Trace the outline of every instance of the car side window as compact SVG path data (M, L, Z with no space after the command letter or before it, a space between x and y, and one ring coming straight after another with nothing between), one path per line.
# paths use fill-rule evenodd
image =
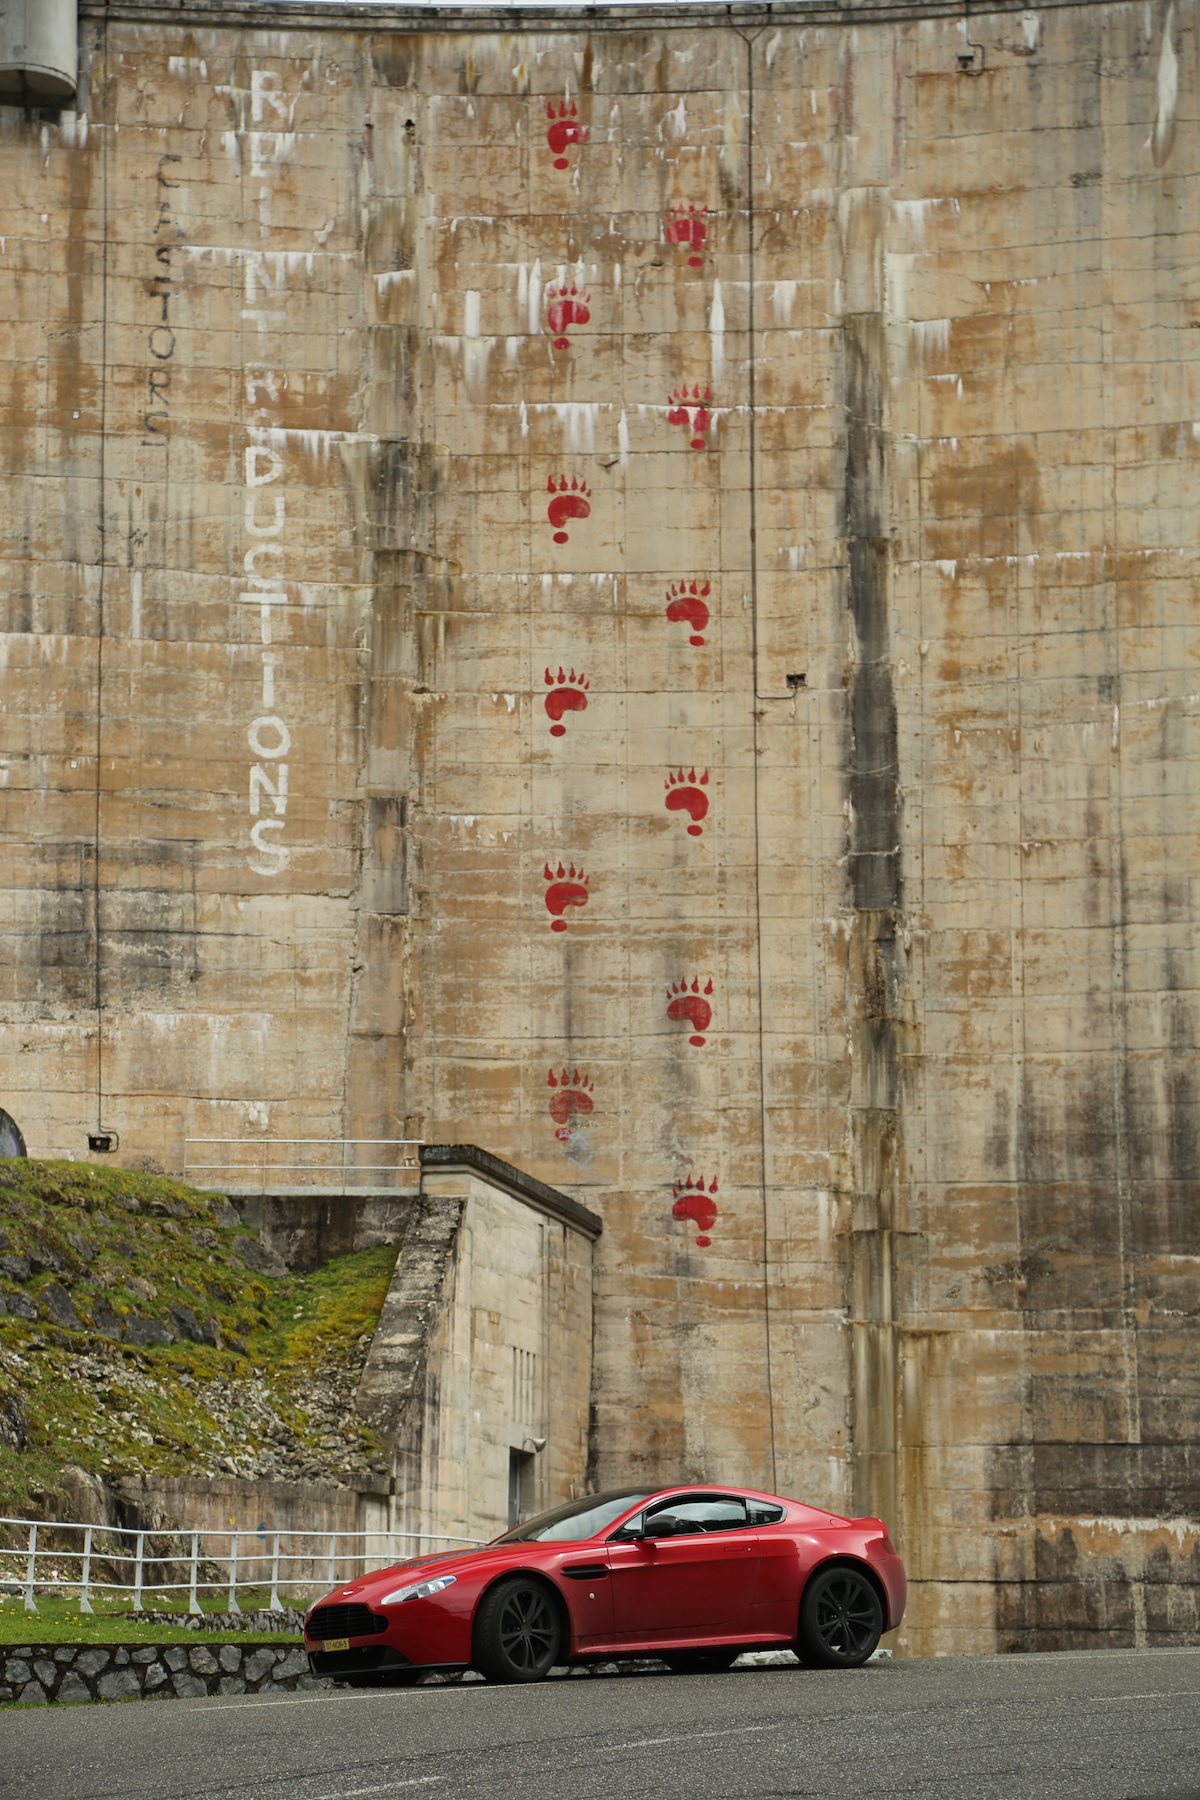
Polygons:
M747 1502L749 1521L752 1525L765 1525L777 1523L785 1517L785 1511L783 1507L755 1501Z
M745 1527L750 1522L745 1501L731 1496L708 1496L663 1502L648 1511L647 1518L663 1514L670 1514L676 1520L676 1535L689 1535L693 1533L725 1531Z

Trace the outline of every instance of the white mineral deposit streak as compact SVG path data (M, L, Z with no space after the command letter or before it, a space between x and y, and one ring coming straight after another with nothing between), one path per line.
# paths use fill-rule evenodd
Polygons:
M1170 156L1174 139L1178 89L1178 61L1173 43L1175 20L1174 4L1168 6L1165 18L1156 83L1156 113L1151 135L1147 141L1156 167L1162 167Z

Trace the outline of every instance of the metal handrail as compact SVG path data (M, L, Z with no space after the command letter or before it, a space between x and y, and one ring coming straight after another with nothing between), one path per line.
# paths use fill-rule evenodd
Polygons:
M388 1139L271 1138L193 1137L184 1140L184 1180L203 1177L253 1176L259 1191L265 1191L269 1183L285 1180L297 1187L332 1183L344 1194L372 1183L361 1178L384 1175L394 1178L417 1168L422 1140ZM254 1153L250 1161L233 1161L222 1158L198 1158L192 1155L192 1146L225 1146ZM319 1146L330 1153L326 1160L278 1160L277 1152L300 1146ZM351 1157L350 1151L364 1147L383 1150L415 1152L408 1156L393 1156L385 1161L364 1162ZM218 1185L229 1185L222 1178Z
M240 1614L237 1589L261 1588L270 1579L269 1611L283 1611L280 1588L313 1588L313 1578L284 1574L286 1564L324 1562L322 1580L326 1588L365 1572L369 1566L386 1567L396 1561L393 1545L413 1544L407 1559L420 1555L426 1542L476 1547L485 1540L446 1533L412 1533L379 1529L356 1532L290 1531L222 1531L205 1528L142 1529L59 1521L0 1517L0 1528L19 1527L28 1534L25 1546L0 1547L0 1580L4 1580L3 1565L10 1560L25 1570L20 1580L26 1612L37 1613L36 1592L58 1590L67 1585L61 1573L38 1579L37 1562L79 1563L80 1613L94 1614L90 1598L92 1591L133 1595L134 1609L140 1612L146 1586L156 1593L188 1592L188 1616L204 1616L199 1593L224 1592L228 1613ZM94 1558L133 1565L133 1581L124 1583L96 1578L91 1570ZM38 1531L83 1533L79 1549L38 1548ZM146 1581L146 1565L187 1564L186 1581ZM226 1564L228 1575L217 1582L202 1578L201 1564ZM134 1539L133 1551L99 1545L97 1539ZM314 1540L313 1550L287 1549L284 1545L304 1539ZM224 1540L228 1547L224 1555L211 1547L211 1540ZM243 1572L246 1566L263 1565L257 1577ZM358 1551L344 1552L342 1544L361 1546ZM181 1547L173 1550L162 1547L173 1540Z

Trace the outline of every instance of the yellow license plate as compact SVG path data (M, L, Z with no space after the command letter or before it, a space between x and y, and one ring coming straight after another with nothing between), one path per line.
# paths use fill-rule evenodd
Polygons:
M323 1648L326 1653L345 1651L349 1649L349 1637L324 1640Z

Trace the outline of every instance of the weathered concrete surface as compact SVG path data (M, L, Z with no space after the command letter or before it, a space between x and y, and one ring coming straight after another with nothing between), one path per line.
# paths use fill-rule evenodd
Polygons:
M7 860L0 1096L36 1151L77 1147L100 1120L175 1167L186 1135L474 1138L603 1214L596 1290L595 1476L725 1476L887 1514L915 1581L903 1643L921 1650L1177 1641L1200 1631L1195 1449L1198 1434L1196 840L1196 6L1007 9L963 19L810 10L631 18L339 21L269 8L121 6L86 23L78 117L44 121L5 111L0 269Z
M492 1538L511 1525L510 1500L522 1518L587 1491L593 1348L593 1250L601 1222L571 1201L470 1146L437 1146L437 1163L422 1169L422 1195L410 1222L361 1378L356 1405L393 1451L395 1474L388 1526L400 1531Z

